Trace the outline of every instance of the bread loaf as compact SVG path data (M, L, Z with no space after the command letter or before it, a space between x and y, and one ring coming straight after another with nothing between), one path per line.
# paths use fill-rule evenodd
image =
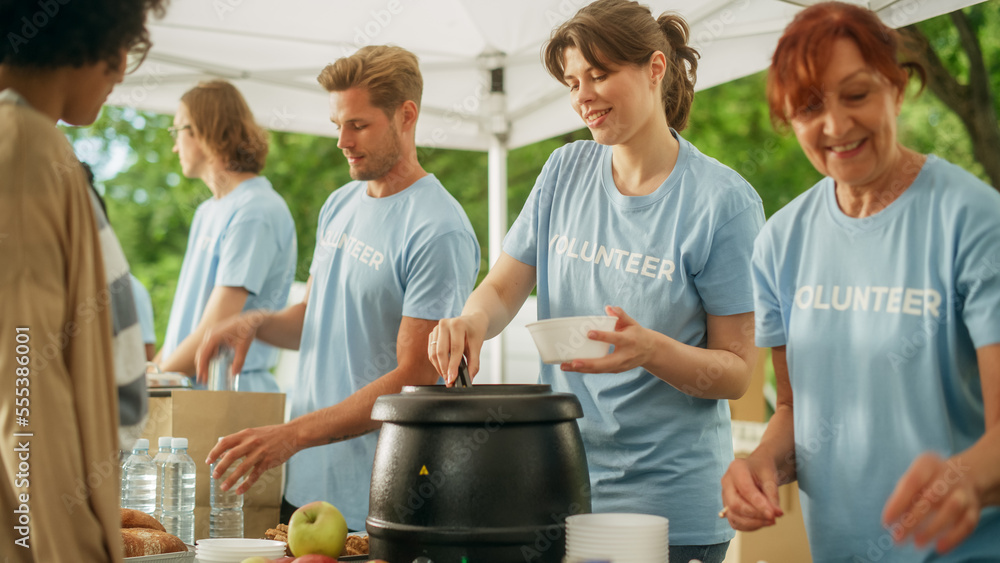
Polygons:
M346 555L350 556L357 555L367 555L369 551L369 536L348 535L346 539L344 551L341 555Z
M130 528L120 530L125 549L125 557L133 557L186 551L187 547L178 537L162 531L142 528Z
M121 528L141 528L152 529L161 531L165 531L164 526L152 516L146 513L134 509L121 508Z

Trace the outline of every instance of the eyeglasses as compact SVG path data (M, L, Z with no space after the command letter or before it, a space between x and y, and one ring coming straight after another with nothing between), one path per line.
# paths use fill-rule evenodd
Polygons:
M191 129L192 126L189 124L179 127L168 127L168 131L172 138L176 139L182 130Z
M126 58L126 64L125 73L126 75L134 73L145 60L151 47L151 43L147 40L141 40L127 49Z

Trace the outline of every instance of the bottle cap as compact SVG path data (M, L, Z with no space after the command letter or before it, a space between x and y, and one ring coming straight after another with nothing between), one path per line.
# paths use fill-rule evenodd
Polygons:
M168 436L162 436L158 438L158 448L170 447L171 445L172 437Z
M180 438L174 437L171 441L171 449L186 449L188 446L188 438Z
M136 440L133 449L138 449L142 450L143 449L148 450L149 446L149 439L141 438Z

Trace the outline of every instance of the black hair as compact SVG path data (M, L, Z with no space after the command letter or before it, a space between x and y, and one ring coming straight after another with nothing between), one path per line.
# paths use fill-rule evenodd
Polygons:
M151 44L145 24L147 12L151 10L159 17L163 16L168 0L0 0L0 64L18 67L51 68L70 66L75 67L104 62L116 67L121 63L121 49L144 54Z
M87 180L88 186L97 199L106 219L110 222L108 216L106 203L103 197L97 190L94 182L95 178L91 167L87 162L79 161L84 171Z

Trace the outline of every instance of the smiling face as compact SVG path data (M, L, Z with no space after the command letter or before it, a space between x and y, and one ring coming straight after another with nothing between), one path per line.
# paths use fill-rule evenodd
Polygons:
M351 88L344 91L335 91L330 93L330 110L331 120L339 130L338 148L342 150L349 163L351 177L355 180L370 181L384 178L402 159L402 149L397 119L390 119L383 110L371 105L368 91L360 88Z
M564 81L570 87L572 108L579 115L590 130L595 141L605 145L625 144L640 132L658 120L666 120L660 94L660 81L664 72L655 65L612 67L606 72L591 65L576 47L565 49L564 60Z
M208 168L209 154L202 141L196 138L190 114L186 105L182 102L179 106L172 125L178 130L174 141L173 152L178 153L183 175L188 178L201 178Z
M821 77L823 87L822 98L808 108L792 113L791 125L803 150L816 169L823 174L831 177L840 185L863 188L888 186L899 163L901 154L897 138L896 118L900 112L903 94L882 75L868 66L855 43L847 39L838 39L833 46L830 59Z

